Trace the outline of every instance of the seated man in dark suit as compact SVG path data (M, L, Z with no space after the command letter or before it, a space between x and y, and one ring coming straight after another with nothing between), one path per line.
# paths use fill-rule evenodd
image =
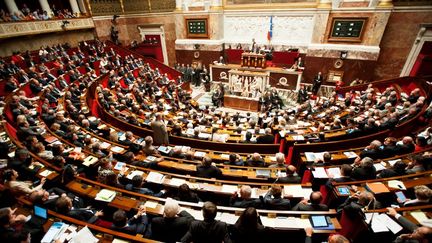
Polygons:
M113 221L111 229L122 232L128 234L136 235L137 234L141 234L145 236L145 237L149 237L151 234L149 226L148 219L145 212L146 212L144 205L141 205L138 210L138 211L132 218L128 219L125 211L120 209L116 211L113 215Z
M230 200L230 206L237 207L245 208L249 207L260 208L261 206L261 202L259 199L255 199L251 198L252 192L252 191L251 187L247 185L243 185L240 189L240 193L235 192Z
M194 220L193 216L184 210L180 211L180 208L176 200L168 198L165 203L164 208L164 212L163 217L156 217L152 219L152 238L156 240L170 243L171 242L178 242L181 238L188 230L192 221Z
M317 191L310 193L310 196L309 203L307 199L305 199L300 202L295 206L294 206L292 210L295 211L328 211L328 206L319 202L321 202L323 198L321 193Z
M297 184L301 182L301 178L296 172L296 167L292 166L294 165L289 165L287 168L286 172L286 176L284 177L279 177L278 180L281 183L290 183Z
M224 164L229 165L243 166L244 164L244 162L242 158L237 154L230 154L229 156L229 160L224 162Z
M264 160L259 153L253 153L251 157L246 161L247 166L256 167L263 167L265 166L265 162Z
M257 137L257 143L260 144L273 144L275 139L274 134L273 136L271 128L266 128L265 131L265 135L260 135L262 136Z
M387 208L388 212L389 215L393 217L406 229L413 233L399 235L394 242L397 243L412 243L431 242L432 236L432 229L431 227L423 226L418 226L406 218L397 213L395 209L393 208Z
M391 168L387 168L381 171L378 176L380 178L386 178L390 177L401 176L406 174L405 170L407 166L407 165L405 162L401 161L397 161Z
M87 208L74 208L73 206L72 199L66 196L65 197L61 197L57 200L56 205L56 210L57 212L70 217L92 224L98 224L99 218L99 216L103 216L103 212L99 211L93 212L94 211Z
M264 208L271 210L289 210L291 209L291 205L289 199L286 199L282 198L282 190L281 186L277 185L273 185L271 188L262 199L264 206Z
M366 157L368 157L372 159L377 159L381 157L382 156L382 152L380 149L381 145L382 145L380 141L379 140L375 140L371 142L370 145L360 152L360 158L362 159Z
M71 193L69 193L59 188L56 187L45 190L44 189L35 191L29 195L29 199L36 205L41 205L45 208L49 209L54 210L56 205L57 200L61 197L69 197L72 201L72 203L74 208L83 208L85 207L84 202L82 199L76 196Z
M355 180L363 180L376 179L376 169L374 166L373 160L371 158L367 157L366 157L362 159L357 166L359 166L354 168L352 173L351 178Z
M219 168L214 165L212 165L212 159L209 157L205 157L202 159L202 163L196 167L196 175L197 177L210 178L217 178L221 177L222 173L222 172Z
M181 242L207 243L220 243L222 242L227 243L231 243L228 231L227 225L225 222L217 221L215 219L217 212L217 208L215 204L211 202L205 202L202 209L204 221L196 221L192 223L187 233L182 237Z
M352 196L348 197L345 202L338 207L338 211L339 213L342 209L344 211L349 218L354 219L360 215L358 214L363 215L363 209L377 209L381 207L380 203L376 200L373 194L367 191L362 191L364 192L358 192Z
M415 146L413 138L409 136L405 136L402 140L403 141L398 142L396 146L396 153L399 154L405 154L414 152L415 148Z

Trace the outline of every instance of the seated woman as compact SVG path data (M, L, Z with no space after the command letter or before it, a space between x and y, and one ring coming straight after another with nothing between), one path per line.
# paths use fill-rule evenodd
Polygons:
M4 186L9 189L15 194L20 195L25 195L27 196L36 191L42 190L42 188L46 180L46 178L42 178L40 184L37 186L33 187L33 183L32 182L24 181L17 181L18 176L19 176L18 172L12 169L9 169L5 171L3 176L5 180Z
M233 242L237 243L244 242L264 242L265 240L264 236L265 232L265 229L261 222L260 218L256 209L252 207L247 207L243 212L237 221L234 225L232 229L232 238Z

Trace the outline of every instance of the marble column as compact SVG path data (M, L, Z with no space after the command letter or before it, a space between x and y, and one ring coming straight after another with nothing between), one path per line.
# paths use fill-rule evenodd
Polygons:
M73 15L74 14L78 14L76 15L79 16L81 12L80 11L79 7L78 6L77 0L69 0L72 10Z
M46 11L48 15L48 16L52 16L53 14L49 4L47 0L39 0L39 1L42 11Z
M319 0L318 2L318 6L316 7L321 8L331 8L332 6L332 1L330 0Z
M84 0L77 0L79 7L79 8L81 12L81 13L86 14L87 12L86 6L85 5Z
M16 13L17 13L17 12L21 14L21 12L18 8L14 0L5 0L5 5L6 3L7 8L11 14Z

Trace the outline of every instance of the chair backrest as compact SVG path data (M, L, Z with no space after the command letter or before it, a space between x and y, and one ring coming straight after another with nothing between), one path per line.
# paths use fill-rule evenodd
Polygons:
M358 235L365 231L367 231L367 226L360 214L354 218L347 215L346 212L342 211L340 222L342 229L338 232L342 235L351 240L351 242L354 242Z

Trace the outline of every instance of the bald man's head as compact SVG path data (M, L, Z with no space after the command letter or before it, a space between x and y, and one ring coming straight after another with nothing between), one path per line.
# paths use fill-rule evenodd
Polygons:
M345 237L341 235L337 234L333 235L330 235L328 239L328 243L350 243L348 239Z
M320 203L322 200L322 194L320 192L316 191L317 192L312 192L310 196L310 200L311 204L320 204Z

